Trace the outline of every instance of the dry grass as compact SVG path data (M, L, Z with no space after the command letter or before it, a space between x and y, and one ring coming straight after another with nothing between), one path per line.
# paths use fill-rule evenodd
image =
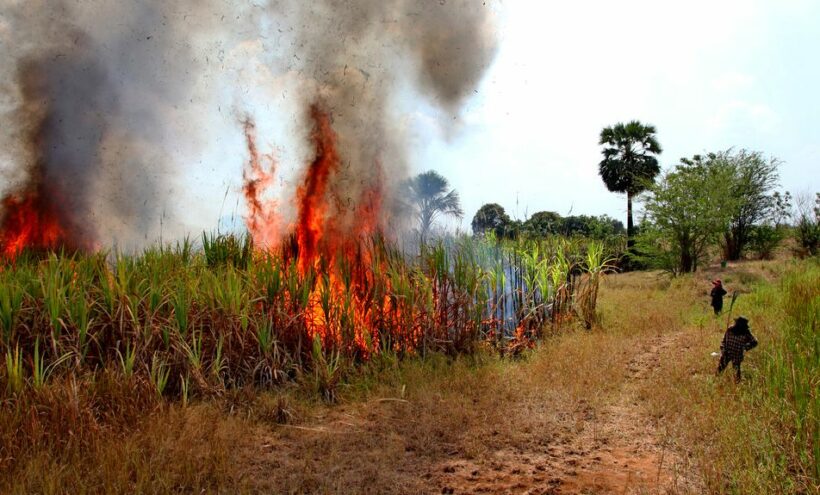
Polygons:
M53 451L46 442L9 476L0 491L15 493L428 493L433 492L548 493L552 490L594 493L810 493L797 477L785 478L776 461L760 455L784 449L785 443L763 431L771 416L754 411L766 405L749 392L762 385L760 365L783 320L774 286L792 262L777 262L734 265L720 274L729 288L750 292L740 297L736 310L749 316L762 347L751 352L743 367L750 379L739 386L712 376L714 362L708 353L717 348L726 321L710 316L706 292L717 271L672 280L647 272L608 277L601 289L600 324L591 330L566 329L515 360L503 359L488 351L454 358L437 355L402 362L387 353L348 377L339 388L337 405L329 406L318 400L307 382L262 395L245 388L188 407L159 405L148 396L139 419L112 411L104 427L78 443ZM659 473L640 483L621 476L628 471ZM669 473L660 477L659 455ZM747 413L731 415L736 403Z
M658 288L667 284L653 275L630 275L628 282L614 276L608 283L601 317L606 329L568 330L547 340L523 359L510 362L487 356L449 361L441 357L405 363L391 369L383 369L350 392L344 406L318 409L303 418L302 428L274 427L249 457L253 461L247 478L260 481L259 491L338 493L426 493L469 486L475 491L522 492L540 487L557 487L575 470L562 464L574 456L575 437L596 427L596 421L618 396L628 377L626 371L635 349L649 337L683 326L678 314L650 310L659 303ZM622 307L635 307L634 313L623 313ZM604 442L611 432L598 432ZM679 313L684 312L688 304L681 301ZM464 480L457 476L465 470Z
M791 295L781 284L781 279L813 273L812 262L779 261L742 263L721 273L717 269L693 278L686 282L702 288L710 278L720 275L731 289L741 292L733 315L743 314L750 319L753 331L761 346L749 353L743 365L744 381L736 386L727 375L715 377L716 358L710 357L710 352L717 351L727 320L722 316L716 319L704 309L692 313L677 346L664 352L661 359L669 364L647 384L643 394L649 399L652 415L665 424L671 441L692 460L692 468L702 479L702 490L709 493L818 493L819 489L817 475L810 472L818 461L799 445L795 445L794 417L788 397L773 397L770 392L779 379L773 362L778 353L789 353L783 339L789 325L784 310ZM800 382L818 384L817 363L813 368L792 367L790 371ZM802 420L814 423L816 436L817 418L809 415ZM817 289L815 272L814 293L815 307L820 293Z
M248 433L253 430L250 424L225 414L211 406L204 405L185 409L177 407L163 409L147 415L127 433L100 435L80 448L71 449L58 455L54 451L44 450L29 457L3 489L3 493L38 493L49 494L72 493L163 493L178 492L193 493L216 492L232 492L237 480L235 476L238 453L250 440Z

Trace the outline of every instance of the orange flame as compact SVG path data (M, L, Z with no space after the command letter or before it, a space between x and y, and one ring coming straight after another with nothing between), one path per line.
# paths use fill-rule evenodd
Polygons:
M390 301L386 295L382 300L372 297L374 270L365 239L380 231L383 212L383 176L380 162L375 164L376 172L370 184L363 182L364 187L351 205L340 199L336 178L341 166L341 159L337 144L338 137L332 126L332 116L318 104L310 106L310 116L313 122L311 140L315 153L295 194L297 215L293 230L292 244L284 244L283 257L296 256L296 268L301 276L311 275L314 284L301 317L311 338L318 335L325 346L335 346L343 342L353 342L354 349L345 349L364 357L373 352L379 340L379 319L390 312ZM261 200L260 195L273 181L273 166L268 173L261 165L261 159L253 140L253 123L244 122L250 160L250 170L245 176L244 192L248 207L247 225L255 240L265 239L263 246L269 247L280 243L282 234L278 228L278 219L274 214L274 203Z
M383 199L384 191L383 170L380 160L375 163L375 173L374 182L370 187L363 190L355 214L353 232L360 237L370 235L383 230L381 223L383 216Z
M303 272L310 266L319 261L319 244L326 228L325 221L328 210L327 197L329 180L332 173L338 170L339 164L339 157L336 147L336 135L331 126L329 114L320 109L315 103L311 108L311 116L314 122L312 139L316 152L316 157L308 167L304 182L297 190L298 212L297 228L296 232L299 252L299 260L300 268Z
M46 250L55 249L66 243L66 232L50 205L45 202L37 192L30 192L22 196L10 195L1 200L5 214L0 229L0 246L3 256L9 259L13 259L25 248L42 249Z
M276 245L280 239L280 221L276 209L276 202L272 199L265 199L261 196L274 183L275 161L271 155L260 155L255 142L255 124L249 118L242 122L249 156L249 169L243 170L243 178L244 182L243 191L248 207L248 212L245 219L248 230L255 244L264 248L270 248ZM269 163L268 171L262 165L263 159Z

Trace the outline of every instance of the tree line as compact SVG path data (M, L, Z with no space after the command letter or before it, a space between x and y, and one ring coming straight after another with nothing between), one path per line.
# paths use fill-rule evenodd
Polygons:
M603 157L599 164L599 174L609 191L626 194L627 203L627 225L609 216L568 215L564 217L552 211L540 211L522 221L510 217L500 204L485 203L473 217L471 224L473 235L484 235L491 231L497 238L542 237L557 235L609 239L626 236L626 250L621 261L622 268L660 268L676 274L692 272L718 256L723 261L737 261L752 253L761 258L770 258L781 244L790 236L792 248L800 255L816 255L820 246L820 192L813 197L792 195L778 190L781 161L757 151L730 149L683 158L672 168L662 172L658 158L662 151L655 126L634 121L603 128L599 141ZM429 170L406 181L408 207L416 216L420 241L425 244L436 219L442 216L462 218L464 214L458 194L440 174ZM642 206L637 216L632 205L636 202Z
M656 157L663 151L657 140L655 127L633 121L626 124L620 123L602 130L600 137L603 158L599 165L599 174L609 191L627 194L627 234L628 238L627 265L660 268L676 273L695 272L716 250L724 261L738 261L752 250L762 258L770 257L789 232L793 234L799 254L816 255L820 241L820 192L813 198L797 198L796 203L788 192L782 194L778 191L780 159L765 156L762 152L730 149L681 159L672 169L662 173ZM637 198L644 205L640 226L634 227L632 202Z
M608 239L624 235L626 230L622 222L607 215L594 216L584 215L574 215L562 216L556 212L546 211L536 212L524 221L512 219L498 203L489 203L482 206L472 219L471 226L474 235L483 235L491 231L499 238L515 239L521 237L546 237L551 235L578 236L600 239ZM430 236L435 221L442 217L462 218L464 214L458 192L452 188L446 178L431 170L417 175L404 182L404 196L407 202L404 206L413 214L416 226L416 232L421 242L426 242Z
M551 235L580 236L598 239L607 239L623 235L627 232L622 222L606 215L595 216L583 215L571 215L563 217L556 212L548 211L536 212L524 221L511 219L502 206L495 203L489 203L482 206L472 219L471 226L474 235L482 235L492 231L496 237L514 239L522 236L529 237L546 237Z

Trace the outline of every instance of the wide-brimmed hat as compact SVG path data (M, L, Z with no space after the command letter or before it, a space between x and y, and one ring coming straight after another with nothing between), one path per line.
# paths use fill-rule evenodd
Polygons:
M738 316L735 320L735 324L743 327L747 327L748 325L749 320L744 316Z

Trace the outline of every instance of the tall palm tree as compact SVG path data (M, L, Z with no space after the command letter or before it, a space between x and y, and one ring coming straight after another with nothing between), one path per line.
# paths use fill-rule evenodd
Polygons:
M450 189L448 181L435 171L427 171L407 180L407 185L409 198L415 210L419 223L419 230L422 243L426 242L429 231L436 217L442 214L462 219L464 213L461 207L459 195L454 189Z
M634 245L634 228L632 210L633 197L646 189L660 172L659 162L656 157L662 150L655 136L656 128L651 125L644 125L637 121L632 121L626 124L618 123L601 131L599 144L605 147L602 151L604 159L599 163L599 173L609 191L627 194L627 230L628 248Z

